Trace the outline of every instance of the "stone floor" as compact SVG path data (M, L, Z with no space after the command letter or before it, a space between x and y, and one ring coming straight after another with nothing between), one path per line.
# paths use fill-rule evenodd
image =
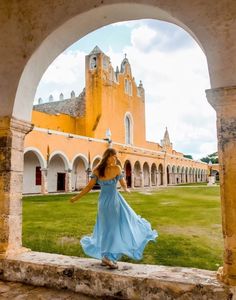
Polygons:
M10 282L6 282L0 281L0 300L84 300L99 299L101 298L90 297L69 291L58 290L49 288L39 287L18 283Z

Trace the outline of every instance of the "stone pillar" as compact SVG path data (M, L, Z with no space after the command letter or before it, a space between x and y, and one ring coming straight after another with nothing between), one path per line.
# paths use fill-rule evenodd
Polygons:
M144 172L142 171L140 172L141 182L141 187L144 188Z
M220 268L218 272L218 277L227 284L232 285L236 285L236 149L236 86L233 87L219 88L208 90L206 91L207 99L216 111L217 115L218 154L219 155L220 173L221 204L222 209L222 222L224 242L224 263L223 268Z
M131 188L134 189L135 187L134 183L135 179L135 175L134 171L131 171Z
M72 188L71 175L72 170L70 169L69 168L66 172L65 185L65 192L72 192Z
M24 138L27 133L31 131L33 127L30 123L8 117L1 117L0 120L0 258L3 258L10 254L23 251L22 244L22 204L21 202L23 186L23 168L24 146Z
M41 193L43 194L47 194L48 192L48 188L47 175L48 169L41 169Z

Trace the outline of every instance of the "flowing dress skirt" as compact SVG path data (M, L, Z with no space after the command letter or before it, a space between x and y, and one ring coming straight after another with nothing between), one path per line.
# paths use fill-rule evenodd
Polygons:
M119 260L123 254L133 259L138 260L142 259L143 252L146 245L150 240L154 241L158 235L156 231L151 229L150 223L136 214L117 190L116 186L117 182L120 178L118 175L116 178L109 180L97 180L101 187L101 192L99 198L98 211L96 223L92 235L83 237L80 242L85 253L89 256L99 259L103 258L105 256L111 260Z

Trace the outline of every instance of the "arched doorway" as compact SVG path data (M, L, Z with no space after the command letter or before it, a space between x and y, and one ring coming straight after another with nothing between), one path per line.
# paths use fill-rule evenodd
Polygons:
M89 174L87 172L88 164L85 158L85 157L79 155L73 160L72 167L72 190L76 190L77 191L86 186L88 180L88 176Z
M132 169L130 161L127 160L124 165L125 177L127 185L127 187L131 187L132 185Z
M157 168L155 163L153 163L151 167L151 184L152 186L156 186L157 184Z
M141 187L142 185L142 173L141 166L139 161L136 161L134 165L134 187Z
M181 178L181 182L184 183L185 183L186 178L185 177L185 169L183 166L181 169L181 176L180 174Z
M147 162L145 162L143 166L143 173L144 187L146 187L150 186L150 171L149 166Z
M181 169L179 165L177 168L176 180L176 184L178 184L182 183L181 173Z
M158 169L158 183L159 185L163 185L163 171L164 169L162 164L159 164Z
M176 184L176 166L172 166L171 182L172 184Z
M49 160L48 167L48 173L47 177L48 181L48 192L63 192L67 190L67 185L66 187L67 179L67 174L69 164L68 160L64 154L59 153L56 153L52 154Z
M189 181L189 174L188 173L189 171L188 167L186 167L185 172L185 182L188 183Z
M167 185L171 184L170 183L170 166L168 165L166 169L167 173Z
M42 183L42 169L46 168L46 162L41 153L36 149L26 149L25 153L24 154L24 163L23 184L23 192L24 194L33 193L41 193L43 181Z

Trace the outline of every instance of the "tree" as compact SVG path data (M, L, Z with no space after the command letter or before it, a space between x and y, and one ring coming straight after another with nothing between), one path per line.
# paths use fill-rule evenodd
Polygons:
M211 160L212 164L216 164L219 163L218 158L218 152L214 152L214 153L207 155L207 156L200 159L202 161L208 163L209 163Z
M183 155L184 157L189 159L193 159L192 155Z

